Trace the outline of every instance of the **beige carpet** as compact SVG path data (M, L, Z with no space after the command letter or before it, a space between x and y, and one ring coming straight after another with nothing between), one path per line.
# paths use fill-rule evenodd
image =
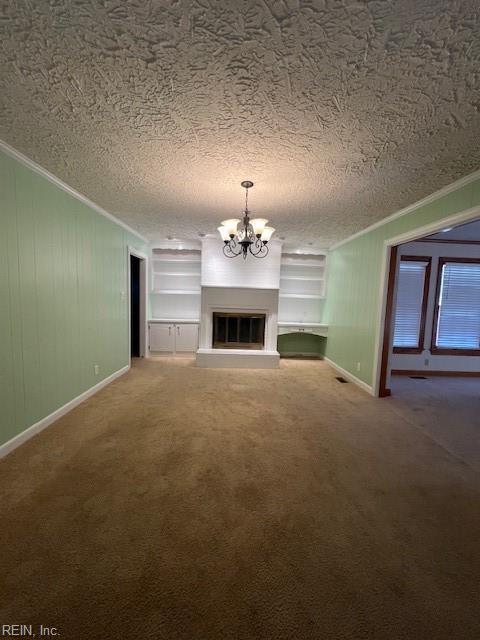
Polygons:
M480 510L478 477L470 465L446 449L387 400L375 400L351 384L339 384L326 363L284 360L280 371L198 370L189 359L163 359L136 363L134 369L0 462L0 623L50 624L59 628L62 640L91 639L229 640L467 639L480 637Z
M411 421L453 455L457 457L480 473L480 377L454 377L430 376L425 372L426 378L421 380L405 376L392 376L391 385L392 390L391 407L406 419Z

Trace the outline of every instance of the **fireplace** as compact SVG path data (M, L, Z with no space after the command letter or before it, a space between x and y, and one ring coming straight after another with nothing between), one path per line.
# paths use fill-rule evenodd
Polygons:
M199 343L197 354L197 366L202 367L228 368L271 369L279 367L279 354L277 350L277 319L279 290L244 287L202 286Z
M215 349L264 349L265 327L266 314L256 313L243 313L233 312L229 313L221 312L213 312L213 330L212 347Z

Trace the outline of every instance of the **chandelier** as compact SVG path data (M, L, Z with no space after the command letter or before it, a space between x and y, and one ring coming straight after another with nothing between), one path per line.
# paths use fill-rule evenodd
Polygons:
M267 244L276 229L267 226L268 220L260 218L250 219L248 207L248 190L253 186L253 182L249 181L242 181L241 186L245 188L245 207L243 220L237 219L224 220L218 230L224 242L223 252L226 257L232 258L241 255L246 260L248 253L257 258L263 258L267 256L268 252L268 248Z

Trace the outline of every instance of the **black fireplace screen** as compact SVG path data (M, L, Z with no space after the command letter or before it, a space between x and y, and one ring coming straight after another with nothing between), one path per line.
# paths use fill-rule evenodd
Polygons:
M265 314L229 313L213 312L213 348L252 349L263 349L264 345L265 323Z

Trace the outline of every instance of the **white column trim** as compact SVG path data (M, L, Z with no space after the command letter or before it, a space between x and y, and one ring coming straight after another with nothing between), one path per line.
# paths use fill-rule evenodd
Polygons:
M381 272L379 292L379 300L377 310L377 325L375 342L373 380L373 391L375 396L379 395L381 368L383 345L386 304L388 289L388 279L390 251L391 247L406 243L440 231L444 228L458 225L473 221L480 218L480 206L476 206L451 215L418 228L413 229L399 235L389 238L384 241L382 252Z

